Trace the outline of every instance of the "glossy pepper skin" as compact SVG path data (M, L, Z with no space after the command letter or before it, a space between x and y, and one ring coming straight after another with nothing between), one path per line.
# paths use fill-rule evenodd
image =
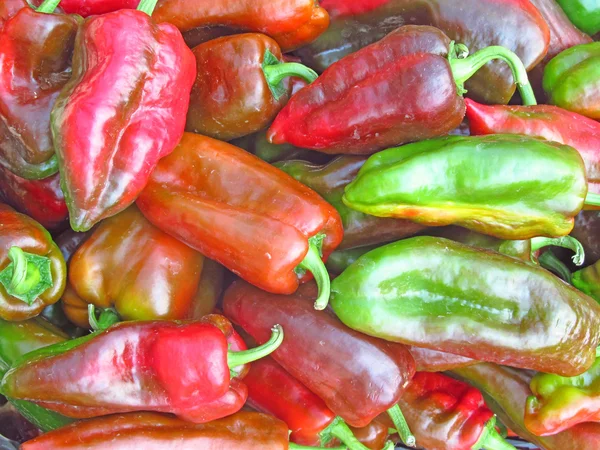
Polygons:
M139 0L61 0L60 5L61 9L67 13L72 14L76 14L85 17L104 14L122 9L136 9L139 3Z
M600 88L600 43L594 42L587 44L579 45L563 51L549 62L544 71L543 87L548 97L549 103L580 114L593 119L600 119L600 96L598 92Z
M545 450L594 450L600 447L600 424L594 423L585 423L575 426L553 436L539 437L528 431L524 424L524 412L526 400L532 393L529 385L534 373L508 367L485 363L453 370L451 374L479 389L485 397L486 403L504 425L521 437Z
M483 105L467 99L466 103L467 107L466 115L469 120L471 135L508 134L519 134L527 136L538 137L573 147L579 152L585 164L589 192L600 193L600 123L579 114L551 105L521 106Z
M415 346L408 346L410 352L415 360L416 366L416 370L419 372L439 372L451 370L458 367L462 367L477 364L478 361L455 354L443 352Z
M103 308L114 307L122 320L175 320L187 318L197 295L205 258L199 253L153 226L133 204L126 210L101 222L92 234L74 254L69 263L69 281L66 293L63 297L63 308L68 318L80 327L88 327L88 303Z
M16 175L4 167L0 167L0 199L20 212L30 216L45 228L51 231L59 231L68 225L68 211L60 185L60 178L58 174L39 180L27 180Z
M336 0L323 3L333 19L328 30L316 41L298 52L306 64L320 72L342 58L381 39L399 26L405 24L433 26L440 29L451 39L463 43L473 52L492 45L499 45L514 51L529 70L538 64L547 52L550 39L549 29L541 14L528 0L462 0L458 9L455 0L380 0L376 1L362 0L351 2L343 0ZM466 85L469 97L492 104L505 104L512 98L515 89L513 78L507 66L502 62L494 62L479 71ZM400 92L391 89L389 95L403 97ZM429 100L428 90L423 90L423 96ZM504 23L511 23L511 29L504 27ZM435 97L432 90L431 98Z
M285 52L298 48L310 42L326 30L329 23L329 17L326 11L313 0L288 0L284 1L258 0L227 0L216 3L211 0L196 0L192 2L183 0L160 0L153 14L153 18L157 23L168 22L178 27L182 32L203 27L223 26L236 30L259 32L275 39Z
M600 342L600 335L588 331L597 329L600 319L600 306L593 300L541 268L498 253L474 248L442 238L414 237L383 246L364 255L333 281L330 303L338 317L349 327L372 336L460 355L475 359L569 376L580 374L589 368L595 359L595 350Z
M13 17L8 20L0 31L0 164L18 176L28 179L40 179L50 176L59 170L52 139L50 120L50 113L60 92L71 76L71 61L76 33L81 19L76 16L38 12L29 7L24 7Z
M66 265L59 249L53 241L49 233L38 223L26 215L18 213L7 205L0 203L0 271L0 318L5 320L14 321L24 320L38 315L45 306L55 303L59 300L64 290L66 282ZM34 263L27 255L27 274L25 279L15 287L11 287L9 282L14 274L15 263L9 256L11 249L17 247L28 255L33 255ZM31 285L29 280L37 276L42 277L37 284ZM25 292L21 292L20 286L28 284L29 289ZM35 296L31 296L31 292L37 292Z
M408 220L404 220L374 217L348 208L342 201L342 197L345 186L353 180L366 160L366 157L350 156L340 156L329 162L321 165L299 160L292 160L276 163L275 166L279 168L318 193L336 208L341 217L344 228L344 237L338 249L352 248L381 243L404 238L415 234L424 227Z
M186 132L175 152L161 161L136 203L146 218L156 226L210 258L217 261L249 282L269 292L291 294L297 289L300 277L294 270L312 250L308 241L319 235L324 236L321 251L324 259L340 244L343 232L341 221L337 211L317 194L280 170L241 149L214 139Z
M121 10L86 19L78 30L73 57L73 74L57 99L51 115L53 137L61 175L62 186L70 213L71 227L77 231L85 231L102 219L118 213L133 202L145 185L158 160L173 151L183 133L190 92L195 75L195 61L177 29L169 24L155 24L144 11Z
M350 208L381 217L406 218L425 225L434 226L455 224L502 239L527 239L537 236L559 237L566 235L572 230L575 216L582 208L588 191L584 163L576 149L557 143L513 135L491 135L475 137L452 136L425 141L383 151L374 155L364 164L355 180L346 187L343 201Z
M589 35L593 35L600 32L600 4L593 0L556 0L560 5L573 23L580 29Z
M269 415L253 412L242 411L228 417L202 424L195 424L170 416L147 412L114 415L76 423L51 433L46 434L22 444L22 450L45 450L51 448L55 450L101 450L109 447L115 450L128 450L137 447L147 450L162 450L174 444L173 437L177 436L176 449L181 450L214 449L249 450L287 450L294 447L287 443L288 430L285 423Z
M247 395L246 387L228 367L233 353L228 353L228 343L239 347L241 340L234 333L230 323L218 315L208 315L198 321L185 323L165 321L148 321L124 322L114 325L107 330L29 354L6 374L2 381L2 392L9 397L29 400L70 417L86 418L109 414L143 410L172 413L188 421L202 423L235 413L243 406ZM179 371L173 371L172 367L179 367Z
M404 346L365 336L346 327L331 314L315 311L312 306L310 297L294 296L284 297L264 292L242 281L237 281L225 291L223 305L225 315L239 325L259 343L268 339L269 329L267 322L274 321L281 324L287 332L283 345L271 355L286 371L322 399L328 407L350 425L356 427L365 427L379 414L386 411L397 403L408 381L412 378L415 368L413 358Z

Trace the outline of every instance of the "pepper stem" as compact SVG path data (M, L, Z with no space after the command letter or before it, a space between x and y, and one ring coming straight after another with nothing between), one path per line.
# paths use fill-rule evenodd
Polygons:
M368 447L364 446L354 435L352 431L341 417L338 416L322 431L319 434L321 441L321 446L325 446L336 437L348 450L368 450Z
M61 0L44 0L40 5L40 6L35 9L36 12L49 14L53 13L59 4Z
M600 206L600 194L599 194L588 192L586 197L585 199L585 203L586 205L595 206Z
M531 239L531 253L532 261L534 258L534 253L544 247L551 246L555 246L569 249L575 252L572 258L574 265L580 266L584 263L585 257L585 252L581 243L576 239L570 236L565 236L559 238L535 237Z
M401 439L404 444L410 447L416 447L416 441L415 437L412 433L400 408L399 405L396 404L387 411Z
M96 318L96 314L95 305L89 303L88 308L88 321L93 331L102 331L108 328L116 323L120 322L120 318L117 312L114 308L106 308L101 310L99 318Z
M156 6L158 0L141 0L137 8L138 11L144 12L150 16L152 16L152 14Z
M303 64L292 62L283 62L277 59L269 49L266 49L263 59L262 68L266 80L270 90L276 100L286 93L286 89L280 84L285 78L293 76L302 78L310 84L318 78L318 74L313 70Z
M516 54L505 47L499 46L490 46L475 52L472 56L467 56L468 52L463 44L457 44L451 42L448 58L456 83L461 94L466 92L464 89L464 83L476 73L479 69L492 60L499 59L505 61L510 67L518 87L524 105L536 105L537 103L534 93L528 78L526 69L522 62Z
M546 269L556 274L565 281L572 285L572 274L570 270L555 256L553 252L549 250L543 253L538 259L539 264Z
M8 253L8 258L12 261L0 274L0 282L5 288L8 294L30 305L45 291L53 285L51 270L51 263L49 257L24 252L20 247L12 246Z
M494 415L487 423L480 437L476 443L472 448L472 450L478 450L482 449L491 450L517 450L514 446L505 441L497 432L495 428L496 422L496 418Z
M302 269L310 271L314 277L318 287L318 296L314 304L314 308L321 311L327 307L330 295L330 279L326 267L321 258L321 248L324 235L319 234L309 239L308 244L308 251L303 261L298 265L297 270Z
M237 352L228 352L228 366L232 368L246 364L264 357L270 354L280 346L284 337L283 328L279 325L275 325L272 329L272 334L270 339L263 345L243 351Z

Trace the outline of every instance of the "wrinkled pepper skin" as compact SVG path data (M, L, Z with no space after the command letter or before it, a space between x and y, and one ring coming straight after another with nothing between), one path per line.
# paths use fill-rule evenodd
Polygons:
M529 385L533 375L532 372L486 363L471 366L453 370L451 374L479 389L483 394L487 404L498 417L501 422L511 430L521 437L545 450L595 450L600 448L600 424L594 423L586 423L575 426L553 436L539 437L528 431L524 424L524 412L526 400L532 393Z
M238 30L262 33L276 40L281 47L282 51L286 52L302 46L312 41L327 29L329 22L329 17L326 11L313 0L289 0L283 1L261 0L227 0L216 3L212 0L194 0L193 2L184 0L160 0L153 14L153 18L157 23L168 22L174 25L183 32L197 28L222 26Z
M76 231L86 231L102 219L120 212L133 202L145 185L158 160L173 151L183 133L190 92L195 76L195 61L177 29L168 24L155 24L143 11L122 10L115 12L87 18L77 33L73 58L73 75L58 97L51 115L53 137L61 175L62 186L70 213L71 227Z
M415 234L424 228L420 225L407 220L374 217L348 208L342 201L342 197L345 186L353 180L366 160L366 157L350 156L340 156L329 162L321 165L299 160L284 161L274 165L279 168L318 193L336 208L341 217L344 228L344 237L338 249L353 248L401 239Z
M231 378L227 363L228 341L234 333L230 323L215 315L209 315L197 322L181 323L167 321L133 322L118 323L107 330L56 346L48 347L28 355L4 376L1 387L4 394L12 398L28 400L70 417L86 418L109 414L143 410L172 413L188 421L202 423L235 413L243 406L247 395L246 386L236 378ZM185 372L173 371L173 367L186 368Z
M222 37L199 45L192 49L197 65L197 75L191 92L189 109L187 115L186 130L226 141L256 132L268 126L288 100L291 93L291 85L288 78L283 83L284 92L277 100L273 94L263 71L266 50L272 53L278 60L282 60L281 50L275 41L266 35L255 33L244 34Z
M224 266L251 283L269 292L291 294L298 288L299 276L293 271L307 254L309 248L308 239L320 233L325 233L322 250L324 260L342 241L343 228L337 211L317 194L280 170L235 146L199 135L186 132L175 152L160 162L137 202L141 211L154 225Z
M545 68L543 82L543 87L548 97L549 103L580 114L593 119L600 119L600 60L600 43L594 42L587 44L579 45L568 49L562 52L550 61Z
M557 143L514 135L491 135L472 137L453 136L425 141L386 150L373 155L362 167L356 179L345 188L344 203L351 208L377 216L409 219L428 226L435 226L455 224L502 239L524 240L537 236L558 237L566 235L572 230L575 217L582 209L587 192L587 184L584 163L576 149Z
M464 100L458 93L450 64L446 58L450 42L449 38L436 28L420 26L405 26L397 29L381 40L350 55L333 65L314 82L294 95L278 115L268 131L268 140L275 144L287 143L328 153L369 154L386 147L443 135L459 126L463 119L465 110Z
M69 14L77 14L83 17L87 17L93 15L99 15L104 14L122 9L136 9L139 3L139 0L61 0L60 4L59 4L62 10Z
M42 179L54 174L59 170L52 139L50 120L50 113L60 92L71 76L71 61L75 38L81 18L60 14L49 14L38 12L29 7L25 7L5 23L0 33L0 164L18 176L28 179Z
M339 318L350 328L372 336L460 355L475 359L569 376L581 374L595 361L595 350L600 342L600 335L590 332L600 326L600 305L542 268L495 252L474 248L442 238L414 237L383 246L364 255L332 282L331 306Z
M338 60L380 39L403 24L428 25L441 29L449 38L466 45L472 53L490 45L500 45L514 51L529 70L538 64L546 54L550 40L549 29L542 16L528 0L462 0L458 8L455 0L381 0L376 2L362 0L351 2L343 0L336 0L323 4L333 18L330 28L316 41L298 52L304 63L321 72ZM493 62L482 69L465 84L469 97L486 103L505 104L512 98L515 88L511 72L503 62ZM423 90L423 98L435 99L437 90ZM403 98L402 92L391 90L388 95ZM510 30L504 27L505 22L511 24Z
M66 265L59 249L53 241L49 233L38 223L29 217L15 211L7 205L0 203L0 270L4 270L11 262L8 256L11 247L18 247L25 252L45 257L50 260L50 269L52 285L43 292L30 304L9 294L4 285L0 284L0 319L15 321L25 320L37 316L46 306L57 302L65 289L66 279Z
M365 336L346 327L331 314L314 311L311 297L292 296L284 297L264 292L242 281L236 281L225 291L223 305L225 315L239 325L259 343L265 342L268 337L270 326L266 322L280 323L285 330L286 336L283 344L271 355L284 369L322 399L329 408L351 426L365 427L378 415L395 405L415 371L414 360L405 346Z
M85 328L89 327L88 318L88 303L103 308L114 307L122 320L175 320L187 318L197 294L203 268L204 256L153 226L134 205L126 210L101 222L89 238L75 253L69 263L69 281L67 290L63 296L63 308L68 318L77 325Z
M589 192L600 193L600 123L579 114L551 105L521 106L483 105L467 99L467 110L466 115L469 120L471 135L508 134L518 134L534 137L538 137L573 147L579 152L585 164Z
M58 174L39 180L28 180L20 177L3 167L0 167L0 199L14 208L18 211L31 217L38 222L45 228L51 231L59 231L68 225L68 211L60 185L60 178Z
M594 0L556 0L557 2L563 9L573 23L580 29L589 35L593 35L600 32L600 4Z
M177 450L220 449L243 450L288 450L287 429L285 423L269 415L253 412L242 411L234 415L207 423L195 424L170 416L147 412L108 416L80 422L50 433L45 434L22 445L22 450L103 450L107 448L114 450L130 450L134 448L142 448L146 450L162 450L176 444Z

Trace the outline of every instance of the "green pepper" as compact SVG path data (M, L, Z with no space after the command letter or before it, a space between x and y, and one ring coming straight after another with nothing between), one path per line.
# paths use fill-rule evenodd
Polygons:
M597 0L557 0L557 2L562 8L569 18L571 22L581 30L590 35L593 35L600 32L600 2Z
M494 252L471 247L445 239L422 236L402 240L376 249L362 256L332 282L330 303L338 317L349 327L369 335L397 342L465 356L474 359L569 376L581 374L594 363L596 348L600 343L600 306L593 300L538 266Z
M587 185L584 164L578 152L571 147L535 138L513 135L488 135L473 137L451 136L424 141L382 151L371 156L361 169L356 179L346 187L343 201L349 207L374 216L403 218L431 226L455 224L502 239L527 239L537 236L561 237L570 233L574 223L574 218L582 208L586 199ZM595 195L590 194L591 202L596 201Z

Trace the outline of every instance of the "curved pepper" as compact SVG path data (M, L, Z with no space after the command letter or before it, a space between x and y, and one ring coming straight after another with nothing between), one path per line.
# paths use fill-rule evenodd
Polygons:
M537 236L559 237L569 234L573 227L574 219L586 200L587 186L584 163L575 149L557 143L513 135L492 135L476 137L464 137L454 136L429 140L383 151L371 156L361 169L356 179L346 187L343 201L349 207L375 216L403 218L431 226L455 224L502 239L527 239Z
M565 375L577 375L588 369L594 361L596 348L600 343L600 333L589 333L600 325L600 305L542 268L494 252L477 249L442 238L414 237L381 247L364 255L332 282L331 306L339 318L352 329L388 340L461 355L470 358Z
M488 47L470 56L464 45L454 45L443 32L433 27L408 25L398 28L379 41L352 54L335 63L314 82L294 95L278 115L268 131L268 141L277 144L287 143L328 153L369 154L386 147L443 135L458 127L464 118L465 107L462 95L464 82L491 60L500 58L507 62L515 75L525 104L536 104L524 66L514 53L502 47Z
M235 352L228 351L228 342L233 334L231 324L220 316L209 315L196 322L180 323L163 321L145 322L124 322L113 326L107 330L64 343L44 348L28 354L5 375L1 385L2 393L12 398L28 400L70 417L85 418L108 414L143 410L173 413L186 420L199 423L216 419L236 412L243 406L247 393L245 385L237 378L238 373L232 369L270 353L279 346L283 338L281 327L274 327L271 339L263 346L249 351ZM233 342L239 346L239 337Z
M44 307L58 301L64 290L66 282L66 265L59 249L53 241L50 235L41 225L30 218L15 211L7 205L0 203L0 318L7 320L24 320L38 315Z
M309 43L326 30L329 23L329 17L326 11L314 0L288 0L284 1L262 0L225 0L216 3L212 0L160 0L153 14L153 18L157 23L168 22L174 25L182 31L186 31L201 27L208 27L223 26L237 30L260 32L276 40L284 52L290 51Z
M529 71L538 64L546 54L550 39L548 26L539 11L527 0L461 0L459 8L455 0L329 0L322 4L333 18L329 29L313 43L297 51L303 61L319 73L335 62L382 38L400 26L405 24L433 26L441 30L452 39L463 43L473 52L489 46L498 45L514 51ZM480 70L466 85L470 97L492 104L507 104L515 90L514 79L508 68L502 62L493 62ZM423 90L422 99L435 99L437 90ZM390 90L386 95L404 97L396 90ZM512 24L507 29L506 23Z
M285 297L264 292L242 281L236 281L225 291L223 305L225 315L239 325L259 343L267 341L271 321L279 321L286 331L286 338L280 349L272 354L273 358L292 376L321 398L329 408L351 426L362 427L367 425L378 415L396 405L408 381L414 375L414 360L405 346L387 342L363 335L346 327L331 314L314 310L311 306L312 298L298 295Z
M275 41L267 36L255 32L238 35L222 37L199 45L192 49L197 65L197 74L191 93L190 105L187 115L186 130L209 136L226 141L256 132L268 126L290 97L292 88L289 76L301 76L310 84L318 75L311 69L294 62L283 62L280 48Z
M28 179L41 179L58 172L58 165L53 144L50 123L50 113L62 88L66 85L71 75L71 60L75 38L81 17L58 14L50 14L58 2L54 0L54 5L45 5L42 13L27 7L23 8L13 17L6 22L0 33L0 164L18 176Z
M329 295L329 277L321 258L325 259L341 243L343 230L338 213L316 193L273 166L238 148L214 139L186 132L175 152L160 162L137 202L142 213L157 227L220 263L251 283L269 292L290 294L295 291L306 270L312 272L321 288L316 307L321 309L326 306Z
M600 119L600 70L600 43L594 42L587 44L579 45L563 51L549 62L544 71L543 86L550 103L593 119Z
M556 0L557 2L563 9L573 23L580 29L590 35L593 35L600 32L600 4L594 0Z
M341 156L327 163L320 165L298 160L283 161L274 165L317 192L336 208L341 217L344 228L344 237L338 249L345 249L381 243L404 238L415 234L424 227L408 220L384 218L378 218L348 208L342 201L344 187L353 180L366 160L366 157Z
M0 166L0 200L2 200L20 212L29 216L38 222L48 230L53 231L64 229L68 222L68 211L60 185L60 178L58 174L39 180L29 180L19 177L7 169Z
M173 151L183 133L190 92L195 75L195 63L193 55L184 42L179 31L170 24L155 24L143 10L149 1L145 0L139 4L142 11L122 10L86 19L78 30L73 57L73 75L60 94L51 115L53 137L61 175L62 186L70 213L71 227L77 231L85 231L102 219L118 213L133 202L145 185L158 160Z

